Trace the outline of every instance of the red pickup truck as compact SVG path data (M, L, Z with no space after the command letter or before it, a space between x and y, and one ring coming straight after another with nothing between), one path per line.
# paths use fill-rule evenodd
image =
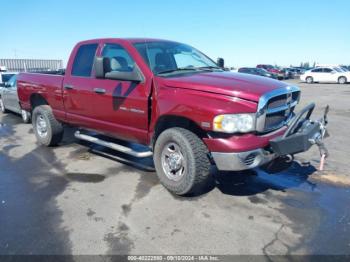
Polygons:
M40 143L48 146L57 145L61 141L65 124L79 127L75 137L108 147L136 157L153 157L157 174L162 184L170 191L180 196L195 191L208 181L211 165L215 164L219 170L234 171L249 169L265 164L280 156L291 155L308 150L314 144L321 144L325 131L326 120L312 121L309 118L314 107L312 103L299 114L295 114L294 110L300 98L300 92L298 88L279 81L256 76L227 72L202 53L188 45L170 41L151 39L121 39L111 38L84 41L77 44L72 51L65 73L61 75L30 73L21 73L18 77L18 92L21 108L31 113L35 135ZM115 142L115 138L146 145L147 151L138 151ZM85 130L92 130L100 135L94 136Z

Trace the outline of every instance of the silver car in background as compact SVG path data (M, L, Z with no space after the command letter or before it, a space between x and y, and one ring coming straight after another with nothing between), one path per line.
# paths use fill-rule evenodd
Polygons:
M17 75L13 75L7 82L3 84L0 90L0 108L2 113L6 113L9 111L21 114L24 123L29 123L30 121L30 113L24 110L22 110L21 105L20 107L17 91Z

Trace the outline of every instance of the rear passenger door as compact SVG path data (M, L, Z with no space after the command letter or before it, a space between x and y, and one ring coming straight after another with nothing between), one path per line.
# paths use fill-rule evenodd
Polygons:
M322 82L322 70L324 69L320 68L315 68L317 69L313 69L311 72L311 75L313 79L314 82Z
M63 90L64 104L66 112L66 116L69 123L75 124L83 127L92 128L94 124L93 120L95 116L93 106L94 93L92 87L93 76L92 75L94 59L98 48L98 43L87 43L81 45L74 50L73 53L74 60L69 72L66 73L63 84Z

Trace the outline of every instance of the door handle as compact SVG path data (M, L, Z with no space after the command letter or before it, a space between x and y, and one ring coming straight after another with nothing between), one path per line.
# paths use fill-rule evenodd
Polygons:
M98 94L105 94L106 92L106 90L102 88L94 88L93 91Z
M66 90L70 90L74 89L74 86L72 85L64 85L64 87Z

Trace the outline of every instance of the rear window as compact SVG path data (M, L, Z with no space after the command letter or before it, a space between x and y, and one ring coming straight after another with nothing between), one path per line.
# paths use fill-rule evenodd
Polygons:
M90 77L93 65L95 55L98 44L88 44L84 45L81 45L78 50L73 64L72 73L73 76Z

